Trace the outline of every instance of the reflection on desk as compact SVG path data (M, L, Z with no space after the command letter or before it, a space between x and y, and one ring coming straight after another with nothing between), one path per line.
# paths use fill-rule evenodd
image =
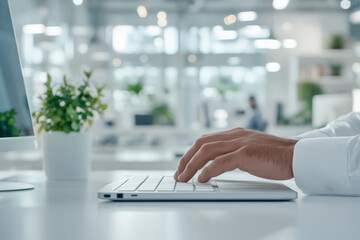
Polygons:
M111 171L93 172L90 181L86 182L54 181L47 181L42 172L36 171L24 171L6 180L27 182L36 185L35 190L31 191L4 193L0 193L0 233L1 239L11 240L16 239L28 240L102 239L208 239L357 239L360 233L357 227L360 219L360 203L359 198L345 197L319 197L305 196L299 192L299 197L297 201L271 202L112 202L98 200L95 193L104 185L114 180L121 174L128 174L130 171ZM227 177L253 181L256 178L248 175L235 173ZM298 191L293 181L286 181L285 184ZM170 172L160 172L150 171L149 174L167 174ZM145 173L139 171L131 173Z

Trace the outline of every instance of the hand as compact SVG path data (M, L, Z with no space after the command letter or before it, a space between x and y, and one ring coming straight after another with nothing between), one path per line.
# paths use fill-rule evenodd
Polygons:
M198 182L207 182L213 177L217 176L227 171L233 170L237 168L259 177L276 180L284 180L293 178L292 164L293 152L297 140L286 139L273 136L265 133L240 128L236 128L231 130L212 134L205 135L195 141L193 145L181 159L177 170L174 175L174 179L180 182L187 182L195 175L197 171L204 167L209 161L214 160L211 164L204 168L198 178Z

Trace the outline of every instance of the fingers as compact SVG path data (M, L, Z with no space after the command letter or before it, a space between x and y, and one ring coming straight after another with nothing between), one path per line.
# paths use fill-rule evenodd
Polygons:
M178 176L182 173L189 162L204 144L212 142L219 141L230 140L241 134L240 132L245 129L237 128L236 128L227 131L211 134L205 135L202 137L196 140L192 147L189 149L181 159L177 170L174 175L175 180L178 180Z
M178 175L178 181L182 182L186 182L190 180L196 173L199 170L203 167L211 160L213 160L217 157L234 151L241 146L241 141L237 139L228 141L223 141L208 143L204 144L188 163L183 171L179 177Z
M230 171L236 169L238 165L238 161L241 161L241 151L236 151L217 158L210 165L203 169L201 173L198 178L198 182L203 183L207 182L212 178L217 176L225 172Z

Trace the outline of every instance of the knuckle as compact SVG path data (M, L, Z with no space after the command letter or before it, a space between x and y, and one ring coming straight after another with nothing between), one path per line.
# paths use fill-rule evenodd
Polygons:
M229 157L221 156L216 158L215 157L214 164L216 167L223 167L229 159Z
M248 129L244 129L242 132L246 134L249 134L253 132L253 130Z
M194 144L196 147L201 147L205 141L205 139L204 141L205 137L201 137L197 139L196 140Z
M243 155L248 156L249 156L251 152L251 148L246 144L239 150Z
M233 129L237 131L241 131L245 130L245 129L241 127L237 127Z
M248 170L248 165L250 153L249 151L250 151L248 147L243 147L243 148L239 150L239 152L242 156L239 161L236 162L236 167L241 170L246 171Z
M213 149L215 144L211 143L206 143L202 145L200 149L200 151L205 153L206 152L211 151L209 150Z

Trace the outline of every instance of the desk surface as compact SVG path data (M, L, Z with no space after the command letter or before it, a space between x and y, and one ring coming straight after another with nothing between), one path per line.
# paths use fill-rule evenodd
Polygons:
M111 171L93 172L90 180L86 182L62 182L48 181L40 171L22 171L6 180L31 183L36 186L35 190L29 191L0 193L0 239L13 240L53 240L126 239L186 240L193 239L287 239L360 239L360 198L347 197L304 196L296 187L293 181L285 181L287 185L299 192L299 200L287 202L117 202L100 201L96 197L96 191L109 182L117 179L120 174L129 173L124 171ZM238 178L242 180L246 179L254 180L255 178L243 173L236 173ZM5 177L4 173L0 173L0 178Z

